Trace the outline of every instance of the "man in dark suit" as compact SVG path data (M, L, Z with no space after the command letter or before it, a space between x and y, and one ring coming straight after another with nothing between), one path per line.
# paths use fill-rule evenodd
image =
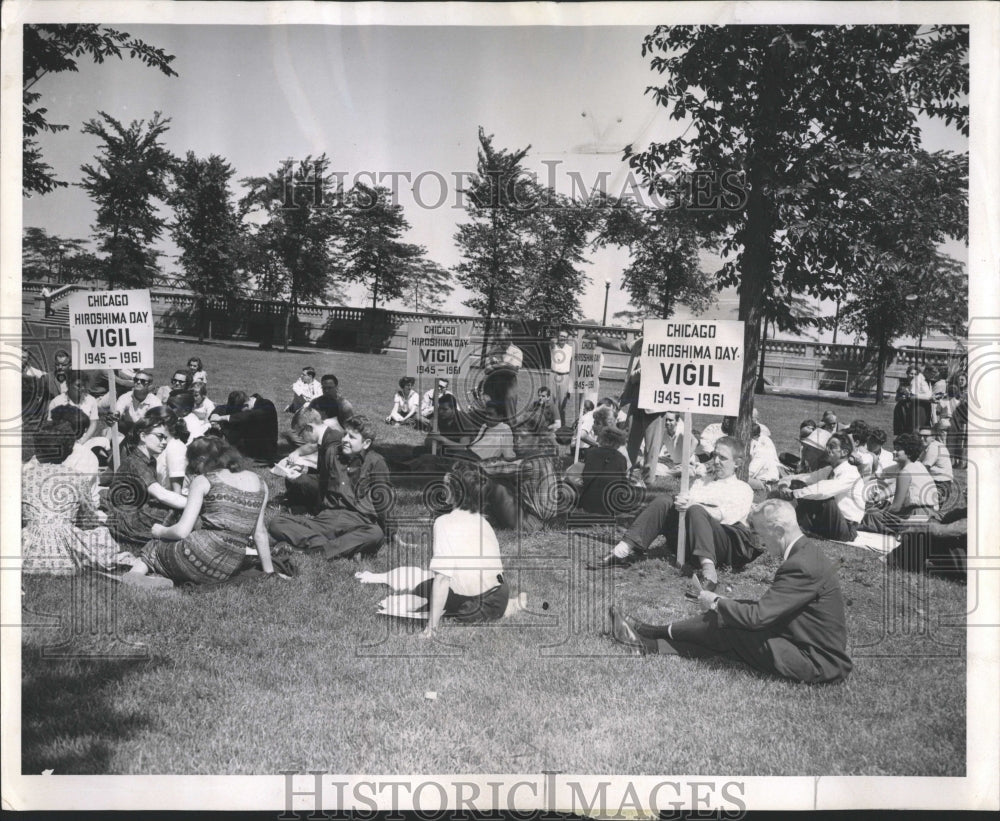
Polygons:
M835 682L846 679L853 666L846 652L847 640L844 603L835 568L816 544L802 535L793 505L782 500L767 500L754 515L754 524L771 554L783 560L770 588L758 602L736 601L702 589L697 598L704 614L662 627L643 624L611 608L612 638L644 653L676 654L691 657L726 656L738 659L760 671L807 683Z
M220 424L226 438L232 446L245 456L259 463L273 465L277 458L278 416L273 402L255 393L248 397L245 392L237 390L230 393L226 408L222 412L218 410L211 415L209 421Z
M319 412L306 408L297 412L293 425L307 442L318 443L318 485L319 511L313 516L287 514L274 516L267 528L275 542L285 541L294 547L307 550L322 549L326 558L370 556L376 554L385 539L382 521L391 497L390 477L384 458L370 449L375 435L373 427L365 416L354 416L346 422L342 440L324 424Z

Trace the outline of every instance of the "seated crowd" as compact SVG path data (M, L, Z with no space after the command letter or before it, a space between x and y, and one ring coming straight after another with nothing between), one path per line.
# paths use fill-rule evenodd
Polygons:
M537 532L556 523L564 513L583 522L594 516L616 526L632 519L607 555L586 565L592 570L626 568L640 560L660 535L674 546L682 529L685 560L693 572L703 616L659 628L613 612L612 636L640 652L733 656L759 669L807 682L840 680L849 674L842 598L834 569L812 538L852 542L860 531L899 535L907 552L927 556L927 542L912 542L919 527L939 522L942 535L954 540L961 526L940 516L941 507L955 496L947 427L926 426L893 437L859 420L844 428L831 411L799 425L798 453L780 453L754 411L746 482L738 477L747 448L735 436L736 419L730 416L689 432L677 414L627 414L611 396L583 404L576 426L565 426L550 385L542 385L523 412L516 407L518 362L497 357L464 410L444 378L420 396L411 377L402 377L386 425L413 424L427 433L409 459L391 461L396 478L438 483L446 510L433 524L433 557L427 570L407 566L384 574L358 573L359 581L387 583L397 592L382 602L380 612L428 619L427 636L433 635L444 615L468 621L500 619L509 607L495 531ZM128 391L109 384L91 393L91 374L69 368L69 357L56 356L56 374L44 386L51 395L34 425L33 447L25 447L23 519L24 572L70 573L81 567L129 567L121 580L140 587L223 583L251 566L273 575L293 550L318 551L327 559L373 557L395 533L389 514L394 494L389 462L375 449L377 426L340 395L337 376L303 368L284 410L292 415L288 432L280 436L276 404L258 393L233 390L222 405L211 401L203 362L195 356L158 390L149 371L127 373ZM757 603L736 602L718 594L719 568L742 569L767 550L783 561L770 591ZM263 467L284 478L284 493L270 503ZM691 479L684 493L649 488L661 476L670 487L684 473ZM115 437L121 437L120 464L108 464ZM642 436L629 436L636 419L644 426ZM45 374L25 375L38 390ZM61 480L65 494L44 489ZM293 449L278 461L282 445Z

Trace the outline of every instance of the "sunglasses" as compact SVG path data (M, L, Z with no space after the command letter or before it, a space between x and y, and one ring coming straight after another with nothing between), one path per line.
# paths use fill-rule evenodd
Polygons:
M133 378L133 383L139 385L150 385L152 381L151 379L137 378Z
M182 384L180 385L186 384L186 379L171 378L171 384Z

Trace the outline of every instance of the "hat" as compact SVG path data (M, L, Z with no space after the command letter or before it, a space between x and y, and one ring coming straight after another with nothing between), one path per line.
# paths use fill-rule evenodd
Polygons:
M924 436L925 435L930 436L934 434L931 428L925 426L918 429L918 435Z

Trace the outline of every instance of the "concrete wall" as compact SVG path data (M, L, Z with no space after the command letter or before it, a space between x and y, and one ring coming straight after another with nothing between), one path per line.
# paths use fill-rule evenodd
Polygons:
M470 323L473 337L483 332L483 321L480 317L418 313L309 304L300 306L289 324L292 345L385 353L404 353L406 348L406 322L428 320ZM766 340L764 377L774 386L790 392L822 390L861 396L874 396L877 351L863 346ZM205 306L205 337L220 340L248 340L277 348L283 344L286 310L284 303L237 299L215 299ZM173 289L151 289L151 301L157 332L163 335L198 336L199 309L192 293ZM629 354L611 348L630 347L640 329L566 325L571 334L579 330L597 332L605 348L604 379L611 381L622 381ZM547 340L553 330L535 322L503 318L495 324L512 335L515 342L525 351L525 367L548 367ZM933 372L948 365L949 353L938 349L911 350L890 351L885 390L891 396L909 363L923 361ZM43 318L41 283L24 283L21 309L26 318ZM52 302L57 314L52 323L67 323L66 291Z

